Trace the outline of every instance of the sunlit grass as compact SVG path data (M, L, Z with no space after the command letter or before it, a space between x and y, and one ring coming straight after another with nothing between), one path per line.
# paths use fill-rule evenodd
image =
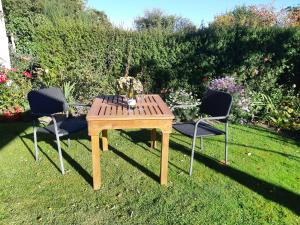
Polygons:
M109 131L109 151L101 154L102 188L95 193L91 186L91 161L90 142L86 132L73 136L72 145L68 150L66 144L62 144L67 172L65 176L60 175L58 156L54 140L50 137L40 137L41 159L36 163L33 156L32 130L30 123L0 124L1 139L0 144L0 169L1 173L0 186L0 224L300 224L300 142L262 129L235 125L230 125L229 152L230 165L225 167L217 161L223 159L224 141L222 136L205 139L205 152L201 155L198 147L194 163L193 176L188 176L191 143L191 139L174 132L171 136L169 159L169 187L163 187L158 184L160 165L160 141L156 150L148 147L147 140L151 133L147 130L121 131Z

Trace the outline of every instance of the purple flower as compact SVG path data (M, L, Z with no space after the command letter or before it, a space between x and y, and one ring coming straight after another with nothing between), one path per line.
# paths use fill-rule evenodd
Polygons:
M248 112L250 111L249 108L250 103L248 98L246 96L244 87L236 83L235 79L233 77L225 76L227 77L215 79L210 82L208 86L210 89L223 91L228 93L232 95L237 97L237 106L241 108L243 111Z

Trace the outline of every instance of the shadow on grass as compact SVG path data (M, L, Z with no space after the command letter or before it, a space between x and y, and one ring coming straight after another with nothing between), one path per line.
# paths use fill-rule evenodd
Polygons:
M277 132L273 130L261 127L256 126L252 126L248 125L250 126L244 126L249 129L245 129L241 126L236 126L233 128L244 132L249 133L256 135L258 134L250 130L251 129L255 130L260 132L259 136L264 136L264 137L272 139L276 141L288 143L295 144L298 146L300 146L300 131L296 132L287 131ZM268 135L270 133L274 135L276 135L276 137ZM268 134L262 134L262 132L266 133Z
M160 158L161 156L160 152L162 152L156 148L150 148L150 138L151 134L149 133L152 132L148 129L143 129L141 130L137 130L131 131L125 130L121 130L121 136L127 139L128 140L133 142L148 152ZM169 160L169 165L174 167L179 170L180 170L184 173L188 174L188 172L180 167L173 163ZM161 140L161 136L160 132L157 132L156 136L156 140ZM149 147L147 148L145 148L144 143L145 144ZM154 150L155 152L151 151ZM140 143L142 143L144 144L140 144ZM155 153L160 153L158 154Z
M262 151L268 152L272 153L277 154L283 157L286 157L293 160L298 161L300 162L300 157L293 155L269 149L262 148L257 146L250 145L246 145L233 142L228 142L230 148L231 145L240 146L240 147L249 148ZM174 139L183 143L188 144L191 146L192 146L192 143L190 143L181 139L180 139L175 136L181 136L181 134L172 134L172 139ZM204 143L205 145L205 140L208 139L213 142L218 142L224 144L224 141L220 140L218 140L210 138L204 138ZM197 149L197 146L196 147ZM229 150L230 152L230 149Z
M287 158L290 159L300 162L300 157L292 155L277 151L268 149L265 149L260 147L248 145L241 144L230 142L229 141L229 145L233 145L242 147L247 148L251 148L257 150L268 152L274 153ZM218 140L214 140L210 139L210 141L217 142L221 142L222 144L222 141Z
M249 174L231 167L229 166L225 166L221 164L217 161L205 155L195 152L195 160L199 161L211 169L228 177L246 187L267 199L277 203L289 209L298 215L300 215L300 195L286 189L273 184L253 176ZM170 147L175 150L181 152L185 154L190 154L190 150L183 146L173 142L170 142Z
M21 134L27 129L32 126L32 124L28 122L4 122L0 121L0 137L1 135L0 142L0 151L5 148L3 147L5 146L16 138Z
M131 164L133 166L141 171L154 180L158 182L160 181L159 176L158 176L144 166L139 163L122 152L118 150L112 146L110 146L110 148L113 152L124 160Z
M79 140L76 141L87 150L87 151L92 152L90 148L87 147L84 143Z
M38 145L38 147L41 153L42 152L44 156L45 154L45 156L58 171L60 171L60 169L48 155L48 154L45 153L42 148ZM35 161L35 157L34 155L30 149L30 148L26 142L24 140L24 136L21 136L19 135L20 140L22 141L28 151L32 156Z
M141 129L139 130L120 130L120 135L128 140L129 140L135 143L143 143L149 146L150 140L150 130L148 129Z
M91 187L93 184L93 180L91 175L74 159L63 149L65 148L61 148L63 157L84 179ZM44 137L47 135L41 134L40 133L40 137L42 137L42 140L49 144L56 152L57 150L57 146L55 142L54 143L54 139L52 140ZM26 138L32 140L32 135L28 134L25 133L24 135L20 136L19 136L21 140L25 146L34 158L35 158L34 155L29 147L24 140L24 138ZM60 169L49 156L45 153L39 145L39 151L43 153L46 157L55 167L59 172L60 174L61 172L61 170ZM66 145L63 141L63 139L61 139L61 143L64 143L65 147ZM88 149L86 146L85 147Z

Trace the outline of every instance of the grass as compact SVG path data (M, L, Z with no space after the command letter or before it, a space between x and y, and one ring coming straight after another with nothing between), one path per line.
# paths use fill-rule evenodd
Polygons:
M89 138L85 131L73 137L71 149L67 149L67 145L63 143L65 165L67 172L65 176L60 175L58 156L53 139L49 137L40 137L41 159L36 163L33 156L32 128L29 123L1 123L0 128L0 169L1 173L0 186L0 224L194 224L300 224L300 142L295 139L290 139L260 128L230 125L229 152L230 165L225 167L217 161L223 159L223 136L205 139L205 153L201 154L197 148L192 178L188 176L189 160L191 140L175 132L171 135L169 159L169 184L167 188L159 185L160 155L160 141L157 149L151 149L146 142L151 133L147 130L109 131L109 151L102 154L101 164L103 187L95 193L91 186L91 155Z

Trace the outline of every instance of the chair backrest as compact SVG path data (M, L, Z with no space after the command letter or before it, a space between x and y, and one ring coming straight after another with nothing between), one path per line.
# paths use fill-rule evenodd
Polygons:
M30 91L28 94L28 99L32 114L40 115L41 114L50 114L62 112L66 112L68 109L68 105L66 101L65 97L61 89L56 87L50 87L52 88L47 88L43 89Z
M206 91L202 100L201 109L201 113L203 113L214 117L221 116L229 116L230 111L232 103L232 96L229 94L225 92L213 90L211 90L210 89Z

